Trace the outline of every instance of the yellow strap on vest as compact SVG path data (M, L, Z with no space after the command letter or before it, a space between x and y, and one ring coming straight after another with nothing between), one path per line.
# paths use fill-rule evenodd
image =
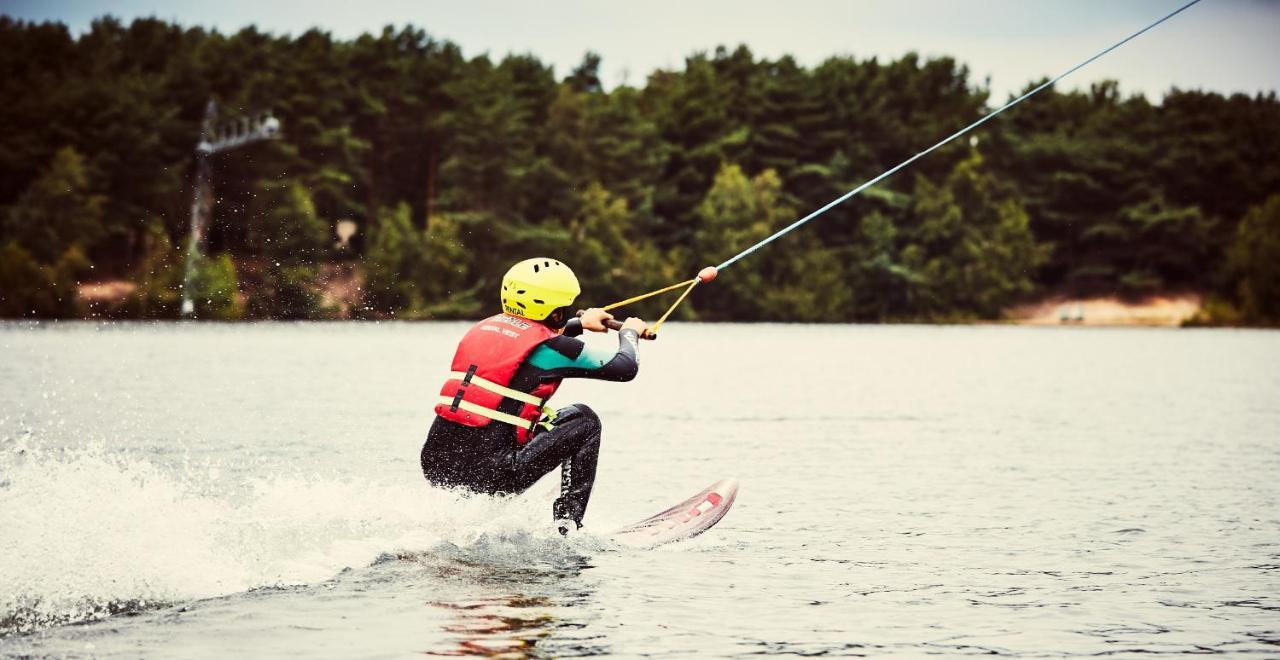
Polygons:
M471 385L479 386L481 388L508 398L537 406L542 406L544 400L523 392L502 386L476 375L472 375L469 381ZM449 374L448 379L466 380L467 373L454 371Z
M538 420L530 420L484 407L461 399L457 404L457 408L492 420L509 424L521 428L533 429ZM439 404L450 408L454 407L454 398L441 395L438 400ZM543 414L547 413L547 409L543 409Z

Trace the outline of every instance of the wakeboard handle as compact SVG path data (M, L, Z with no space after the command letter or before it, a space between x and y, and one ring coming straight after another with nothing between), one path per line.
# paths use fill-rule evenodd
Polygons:
M614 319L606 319L603 323L606 328L616 331L620 331L623 327L623 323ZM647 329L640 336L641 339L652 340L656 340L658 335ZM587 310L577 310L575 314L577 317L581 317L585 312Z

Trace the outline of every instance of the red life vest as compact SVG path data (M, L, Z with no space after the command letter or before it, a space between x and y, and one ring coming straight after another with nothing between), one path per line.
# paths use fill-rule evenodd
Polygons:
M434 412L439 416L465 426L482 427L495 420L515 426L517 442L524 445L544 412L543 407L561 383L559 379L543 381L528 393L508 388L518 368L535 348L559 333L540 323L505 314L499 314L478 323L469 330L460 342L452 362L450 375L441 390ZM496 410L505 399L515 399L523 404L515 416Z

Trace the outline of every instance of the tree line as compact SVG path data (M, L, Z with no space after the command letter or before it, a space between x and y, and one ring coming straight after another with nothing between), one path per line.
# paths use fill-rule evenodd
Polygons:
M73 317L87 313L76 291L81 282L125 278L137 287L104 312L118 317L169 318L178 316L193 182L194 154L206 101L216 99L225 117L269 108L283 123L283 137L213 157L214 219L191 288L202 318L464 318L491 312L498 280L510 262L549 254L573 266L584 283L583 303L602 304L676 281L730 256L983 115L1001 101L954 59L832 57L814 66L756 56L745 45L690 55L681 70L655 70L641 84L604 88L594 53L562 77L532 54L466 57L458 46L410 25L342 41L319 29L285 37L247 28L230 35L154 19L100 19L78 37L61 24L0 21L0 259L0 317ZM997 317L1012 303L1051 294L1142 296L1173 291L1205 292L1207 322L1274 323L1280 319L1280 109L1275 93L1251 96L1173 89L1156 102L1107 82L1069 93L1051 89L739 263L682 309L684 317L712 320L833 321L959 320ZM353 283L352 304L338 305L324 294L336 277ZM358 223L354 240L339 246L333 228L343 219ZM661 302L638 306L640 314L660 311Z

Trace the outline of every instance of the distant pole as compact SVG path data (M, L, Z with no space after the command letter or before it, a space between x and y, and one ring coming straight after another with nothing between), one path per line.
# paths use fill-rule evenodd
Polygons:
M208 161L210 141L217 112L215 102L211 99L207 103L199 142L196 147L196 166L190 224L190 234L187 251L183 284L182 316L189 317L194 314L194 303L191 295L192 283L199 251L208 217L211 211L210 170Z
M211 98L207 103L203 120L200 139L195 149L196 167L190 226L190 230L183 285L182 316L190 318L194 315L194 301L192 297L192 289L197 262L212 212L212 188L210 159L213 155L245 145L279 137L281 124L269 111L226 123L216 131L217 105Z

